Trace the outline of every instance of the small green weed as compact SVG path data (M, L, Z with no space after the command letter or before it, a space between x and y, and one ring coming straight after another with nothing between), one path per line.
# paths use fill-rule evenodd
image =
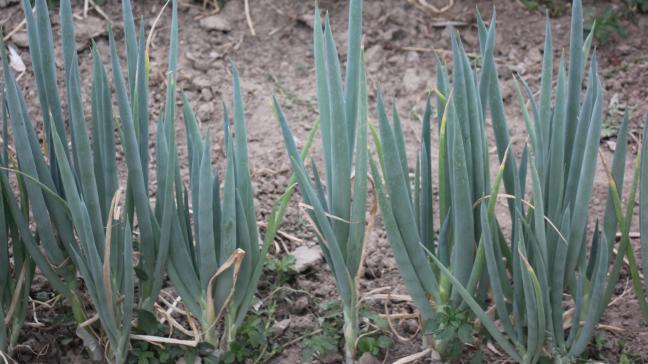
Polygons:
M320 328L315 331L319 333L307 337L302 341L301 345L304 350L301 363L306 363L310 362L314 354L325 355L339 350L341 342L343 338L341 333L343 324L341 315L342 309L340 302L338 300L322 302L319 306L321 314L318 319Z
M359 355L368 352L374 356L378 356L381 352L386 350L390 348L393 344L393 340L389 336L385 335L381 335L377 336L366 336L359 339L357 348Z
M325 330L320 334L314 335L307 339L301 344L304 349L301 362L304 363L309 363L315 353L319 354L320 356L335 352L339 350L339 344L342 337L340 334L340 329L335 329L331 326L327 325Z
M323 356L332 352L339 351L343 340L342 331L343 321L340 313L342 309L341 305L339 301L328 301L319 305L321 315L319 318L320 328L316 330L316 334L306 336L301 345L304 350L302 357L302 363L309 363L314 355ZM379 356L393 346L394 342L390 336L388 322L377 313L367 307L362 307L359 311L360 321L364 323L361 327L356 349L356 355L359 356L367 352L374 356Z
M632 364L645 362L645 360L639 355L627 349L624 339L613 340L600 333L595 335L589 348L581 357L578 361L584 363L603 363L610 364L614 363L623 364Z
M447 305L441 307L433 318L424 323L423 334L433 335L438 341L444 341L448 343L448 347L445 351L446 355L446 359L454 359L460 354L464 343L470 343L474 340L473 335L473 327L470 318L470 312Z
M271 335L272 326L276 319L276 313L279 306L282 302L289 302L293 299L292 295L299 293L288 286L293 280L297 272L294 266L295 260L293 256L288 255L281 257L268 256L265 267L270 284L267 289L269 293L255 303L244 321L237 334L237 338L232 344L229 352L224 355L223 363L238 363L250 360L256 363L266 361L280 352L281 348L280 343L269 339Z
M176 346L172 345L162 346L154 345L145 341L132 341L132 347L128 355L126 362L129 364L153 364L176 363L179 359L184 358L185 362L190 363L195 362L196 358L202 358L204 362L208 362L207 359L214 351L214 347L207 343L201 343L194 347ZM158 336L165 336L169 334L168 329L158 321L156 317L148 311L140 310L138 312L137 326L133 328L133 333L138 334Z
M626 31L621 23L623 16L623 11L614 8L609 6L602 11L604 12L590 14L584 24L584 29L587 34L594 28L594 37L600 45L607 45L612 40L615 35L621 36L622 37L626 35Z
M618 94L614 94L611 98L602 124L601 134L601 138L606 139L616 137L618 130L625 118L630 116L625 115L629 107L625 104L621 103Z
M275 314L277 310L277 299L271 299L267 305L261 305L258 310L251 310L240 329L236 339L223 359L223 363L242 363L251 360L256 363L264 362L274 356L280 349L279 345L276 341L268 340L271 336L271 326L275 319Z
M386 319L382 317L376 312L367 308L364 308L359 312L363 322L367 324L362 331L363 336L359 339L357 350L359 356L366 352L367 352L375 356L377 356L391 348L394 343L389 334L389 325Z
M266 269L276 275L275 280L275 286L281 286L285 284L290 283L298 272L295 268L295 260L294 256L290 255L286 255L279 258L272 256L268 257L266 265Z
M626 3L629 8L635 11L639 12L644 13L648 12L648 0L626 0Z
M521 0L524 5L529 11L548 12L550 16L555 17L564 14L567 9L566 2L558 0Z
M159 347L143 341L133 342L133 346L127 359L127 363L132 364L155 364L176 363L179 359L184 358L185 362L190 363L194 363L196 358L209 356L213 351L213 347L206 343L200 343L196 348L176 346L169 346ZM203 362L207 362L205 359Z

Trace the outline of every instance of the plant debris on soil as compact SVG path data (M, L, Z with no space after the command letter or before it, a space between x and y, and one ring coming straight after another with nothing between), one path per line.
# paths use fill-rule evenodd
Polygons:
M222 98L231 93L228 62L233 59L239 66L247 113L250 163L259 221L263 221L278 197L284 192L292 173L270 102L273 94L280 98L297 141L303 143L317 116L312 44L312 15L315 1L287 0L250 0L250 15L256 35L252 36L242 1L229 0L218 14L198 2L184 1L179 6L180 44L178 84L191 101L204 129L222 126ZM262 361L273 363L295 363L306 359L326 364L343 361L337 350L324 350L332 344L336 348L341 323L333 275L322 260L313 231L293 198L270 256L267 273L260 282L259 302L252 311L252 323L268 330L244 331L241 335L272 334L272 340L248 337L248 344L260 339L260 345L251 347ZM490 1L456 1L450 9L440 14L427 13L403 0L374 0L365 2L364 41L371 105L378 87L382 88L387 99L393 99L403 117L410 161L415 156L417 123L427 94L435 83L433 50L449 60L450 27L457 28L469 53L479 47L475 29L475 5L486 19L494 7ZM406 293L380 222L370 234L361 288L370 323L386 312L402 314L400 319L389 320L388 328L367 345L369 352L377 345L376 355L363 355L362 363L390 362L422 350L420 328L413 305L404 297ZM608 107L605 127L615 131L625 109L631 109L631 130L639 131L641 115L648 107L648 14L638 14L621 22L626 35L611 34L613 41L597 48ZM530 10L520 2L497 2L497 39L496 56L512 136L519 153L525 138L524 125L514 94L513 72L524 78L534 90L539 88L545 20L543 12ZM31 289L32 308L14 356L18 362L50 363L59 362L81 363L88 360L63 302L51 300L55 295L44 280L36 278ZM627 273L623 273L588 354L591 359L619 362L624 359L648 363L648 326L642 319ZM121 38L120 2L110 0L101 7L103 15L93 9L83 18L82 3L76 3L77 44L86 98L90 91L90 40L94 40L106 57L108 20ZM170 16L163 14L151 39L150 68L152 121L162 109L166 63ZM39 113L25 30L19 28L8 40L28 69L19 80L33 116ZM319 7L330 12L337 44L346 44L346 1L320 0ZM552 19L556 59L568 44L569 14L567 10ZM19 4L0 0L0 19L6 35L24 19ZM136 19L143 18L148 32L163 4L159 1L146 0L133 3ZM593 218L602 217L608 181L600 166L591 207ZM468 363L475 353L483 353L486 362L508 361L493 347L475 347L461 358ZM212 153L221 164L224 153L219 133ZM615 140L602 142L603 156L610 161ZM585 1L585 10L606 6L606 1ZM322 147L315 143L311 154L319 159ZM177 122L178 141L184 140L184 128ZM52 10L54 33L58 32L58 15ZM181 160L186 164L186 148L182 147ZM639 229L635 218L633 232ZM151 134L155 133L155 124L151 124Z

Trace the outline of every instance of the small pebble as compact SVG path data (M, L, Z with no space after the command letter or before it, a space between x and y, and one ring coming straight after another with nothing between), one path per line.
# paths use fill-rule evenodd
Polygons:
M22 48L28 48L29 43L28 38L28 36L26 32L18 32L11 36L12 43L13 42L17 47Z
M201 95L204 101L211 101L213 97L213 95L210 89L208 88L203 88L201 91Z
M366 353L363 353L359 359L358 358L357 364L380 364L381 362L371 354L368 352L364 352Z
M333 364L342 363L344 358L343 357L340 353L336 352L332 352L324 355L320 357L320 362L323 364Z
M291 312L295 314L304 314L307 310L309 305L308 298L305 296L301 296L301 297L297 299L294 303L291 308Z
M290 318L287 318L287 319L276 321L273 325L270 330L272 335L278 336L279 335L283 334L284 331L289 327L291 322Z
M322 262L323 258L321 248L318 246L309 247L307 246L300 246L296 249L291 254L295 259L295 269L300 273L304 272L310 268L315 266Z
M205 103L201 103L198 107L198 117L202 120L206 120L206 118L210 117L214 111L214 106L212 102L203 102Z
M201 19L199 24L204 28L210 30L215 30L220 31L227 32L231 31L232 27L227 18L221 14L217 14Z

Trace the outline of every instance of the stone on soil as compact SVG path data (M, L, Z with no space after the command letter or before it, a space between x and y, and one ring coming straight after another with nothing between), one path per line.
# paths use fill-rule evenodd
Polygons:
M418 91L425 87L428 80L431 79L431 75L428 71L424 70L418 70L414 68L408 68L405 72L403 79L403 84L407 92L413 92Z
M77 51L81 51L91 44L90 40L107 34L107 24L104 19L89 15L85 18L77 21L75 21L75 29L76 41L75 43Z
M362 355L358 360L357 364L380 364L381 362L371 354L368 352L366 352L362 354Z
M201 19L199 24L204 28L208 30L215 30L224 32L228 32L232 30L230 22L221 14L217 14Z
M291 322L290 318L288 318L283 320L277 321L274 323L270 330L272 335L277 336L283 334L284 331L289 327Z
M317 246L310 247L306 246L300 246L291 254L295 259L295 269L300 273L302 273L321 262L323 258L321 249Z
M28 36L26 32L18 32L14 34L13 34L11 38L11 40L17 47L24 48L28 48L28 44L29 44L28 40Z
M319 358L321 363L324 364L333 364L342 363L344 359L342 355L340 353L336 352L331 352L324 355Z
M203 88L201 91L201 95L204 101L211 101L213 97L213 95L210 89L208 88Z
M291 307L290 310L293 313L298 314L302 314L306 313L308 308L309 304L308 298L305 296L301 296L303 297L298 298Z
M20 1L16 0L0 0L0 8L4 8L15 3L17 3Z

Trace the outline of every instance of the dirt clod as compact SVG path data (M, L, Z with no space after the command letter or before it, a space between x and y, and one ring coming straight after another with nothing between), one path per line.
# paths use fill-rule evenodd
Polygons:
M213 97L213 95L210 89L208 88L203 88L201 91L201 95L203 100L206 101L211 101Z
M20 2L17 0L0 0L0 8L4 8L12 4Z
M79 20L75 22L76 48L78 52L90 45L90 40L94 39L103 35L107 34L107 30L106 23L104 19L93 16L87 16L85 19Z
M319 358L321 363L324 364L334 364L341 363L343 362L343 358L341 354L337 352L331 352L324 355Z
M378 359L368 352L364 352L358 360L358 364L379 364L381 363Z
M17 32L11 36L11 40L17 47L24 48L28 48L28 36L26 32Z
M317 321L314 315L309 314L302 316L291 316L291 328L292 328L301 332L309 332L317 326Z
M224 32L228 32L232 30L232 27L228 19L221 14L217 14L201 19L199 24L204 28L208 30L215 30Z
M308 298L305 296L303 296L299 298L292 304L291 309L292 313L301 315L307 312L307 311L309 304Z
M276 321L271 328L270 331L272 335L277 336L281 335L290 326L291 320L292 319L288 318L287 319Z
M295 268L298 272L302 273L306 271L310 268L315 266L322 262L323 258L321 249L317 246L310 247L306 246L301 246L296 249L291 254L295 259Z

